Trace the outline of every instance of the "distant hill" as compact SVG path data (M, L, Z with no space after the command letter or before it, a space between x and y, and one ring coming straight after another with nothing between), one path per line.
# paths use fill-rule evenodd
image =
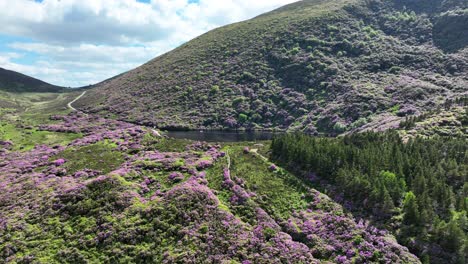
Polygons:
M15 92L21 93L24 92L37 92L41 93L48 92L61 92L66 90L66 88L58 86L53 85L45 82L23 74L13 71L0 68L0 91Z
M111 113L128 121L168 128L290 129L311 132L342 133L366 128L379 129L393 128L407 118L435 112L454 101L464 100L468 92L468 1L464 0L308 0L295 3L247 21L226 26L207 33L133 70L99 84L76 104L85 111Z

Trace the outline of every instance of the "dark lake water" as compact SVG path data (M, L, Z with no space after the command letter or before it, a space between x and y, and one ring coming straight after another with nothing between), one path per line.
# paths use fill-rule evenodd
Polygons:
M166 135L173 138L182 139L186 139L199 141L214 142L232 142L251 141L255 141L268 140L272 139L275 134L277 135L278 133L259 131L252 132L242 131L168 131Z

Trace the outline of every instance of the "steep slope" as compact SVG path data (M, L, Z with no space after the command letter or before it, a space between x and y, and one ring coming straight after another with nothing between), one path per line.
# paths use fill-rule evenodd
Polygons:
M13 71L1 68L0 69L0 90L8 92L40 92L38 93L47 92L61 92L66 88L53 85L45 82L23 74Z
M367 126L376 129L395 127L408 116L418 116L430 111L437 111L448 102L465 100L468 91L467 0L430 0L426 1L406 0L335 0L331 1L304 0L247 21L226 26L207 33L129 72L100 84L77 103L82 110L114 115L128 121L168 128L191 128L270 129L275 128L297 130L341 133Z

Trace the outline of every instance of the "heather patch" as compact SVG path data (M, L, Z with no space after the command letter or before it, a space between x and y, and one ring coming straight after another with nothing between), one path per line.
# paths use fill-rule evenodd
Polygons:
M318 263L322 261L345 261L382 262L392 260L418 262L406 249L393 242L386 232L362 226L330 199L307 186L278 166L273 165L257 154L264 152L262 145L249 144L246 152L241 144L221 145L175 140L160 137L152 130L122 122L77 114L65 116L54 116L55 124L43 125L43 130L79 131L84 135L65 146L52 147L38 146L29 151L18 152L12 151L10 142L2 142L3 150L0 154L5 161L0 164L0 255L9 262L35 261L41 263L132 262L148 262L167 263L195 261L253 263ZM363 244L352 258L350 249L354 247L358 236ZM314 236L314 232L320 232L321 238ZM159 150L157 142L164 142ZM346 229L351 235L343 234ZM310 223L322 224L316 227Z
M302 1L244 22L215 29L190 42L131 71L99 85L76 103L80 109L95 113L110 114L118 118L151 126L175 129L276 129L311 133L341 134L352 131L397 129L401 121L433 112L438 116L451 102L464 101L458 106L465 106L467 86L467 55L463 24L466 19L466 1L460 0L445 1L428 0L419 5L414 1L385 1L337 0L333 1ZM459 126L451 126L455 129L431 130L429 134L460 132Z

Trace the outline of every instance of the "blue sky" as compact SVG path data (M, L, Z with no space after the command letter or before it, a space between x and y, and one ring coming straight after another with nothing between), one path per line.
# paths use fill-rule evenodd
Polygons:
M0 0L0 67L21 72L54 84L70 87L77 87L96 83L136 67L157 56L162 54L207 31L223 25L248 19L297 0L34 0Z

